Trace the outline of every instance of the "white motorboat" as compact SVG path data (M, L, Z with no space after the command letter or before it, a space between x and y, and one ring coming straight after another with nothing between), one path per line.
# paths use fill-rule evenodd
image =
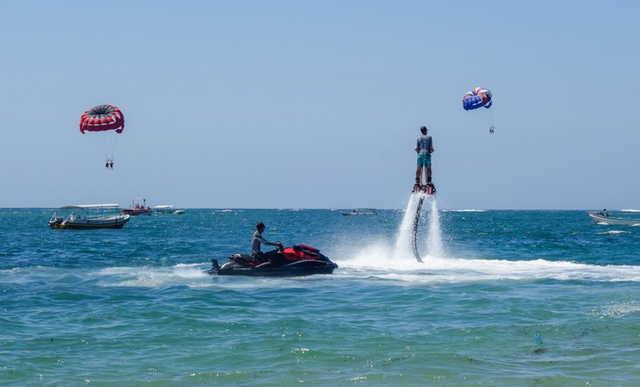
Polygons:
M74 205L61 207L61 211L70 212L66 217L60 217L55 212L49 222L49 226L53 229L97 229L106 228L121 229L130 220L130 215L123 215L119 213L119 204L92 204L90 205Z
M155 212L161 214L165 213L170 214L182 214L186 211L183 209L177 209L172 205L159 205L154 207Z
M341 214L345 216L352 216L373 215L377 215L377 212L373 209L357 208L359 209L354 209L350 211L341 211Z
M604 214L600 214L592 212L588 212L588 214L595 223L601 225L619 225L636 226L640 226L640 219L628 219L616 217L605 216Z

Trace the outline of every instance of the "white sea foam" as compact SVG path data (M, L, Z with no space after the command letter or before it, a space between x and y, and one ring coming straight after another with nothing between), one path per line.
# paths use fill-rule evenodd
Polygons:
M631 233L629 231L617 230L609 230L611 231L601 232L600 232L596 234L603 235L609 234L611 235L627 233Z
M593 309L590 313L597 316L603 318L607 317L612 318L619 318L631 313L635 313L640 312L640 305L635 301L626 301L628 302L615 303L605 306L601 308Z
M640 210L638 209L623 209L619 211L626 212L632 212L637 213L635 212L640 212Z
M175 285L204 286L209 285L209 275L203 271L206 266L199 264L178 264L178 265L167 267L112 267L99 270L95 275L99 280L99 284L105 286L148 287L155 287Z
M640 282L640 266L601 266L562 261L549 261L541 259L529 261L519 261L480 259L446 258L431 256L423 257L424 263L419 263L411 256L406 256L400 259L382 245L376 245L365 249L355 257L338 262L341 268L340 275L350 277L370 277L414 283L440 284L447 283L492 281L501 280L537 280L544 279L567 280L612 281L633 281Z

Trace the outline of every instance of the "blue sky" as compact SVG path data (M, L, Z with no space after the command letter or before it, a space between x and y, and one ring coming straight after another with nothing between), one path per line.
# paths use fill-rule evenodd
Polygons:
M448 208L639 208L640 122L636 105L640 88L638 38L640 34L640 3L620 1L614 6L601 2L572 1L558 2L296 1L174 2L152 1L67 1L55 2L3 1L0 5L1 52L0 71L0 131L0 207L59 206L72 203L115 202L126 205L132 197L145 196L152 205L170 203L187 207L309 208L404 207L415 171L414 143L421 125L427 125L434 138L434 176L440 201ZM78 130L79 117L85 109L101 103L117 104L125 114L127 124L116 151L115 171L104 171L104 158ZM461 108L462 95L478 85L493 90L496 134L491 136L485 123Z

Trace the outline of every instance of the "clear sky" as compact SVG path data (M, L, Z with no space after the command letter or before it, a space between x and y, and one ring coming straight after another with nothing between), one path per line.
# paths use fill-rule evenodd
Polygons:
M169 203L187 207L304 208L403 207L414 179L415 155L413 148L421 125L427 125L434 140L434 178L440 200L448 208L563 209L640 207L640 120L638 104L640 87L640 1L561 1L179 1L4 1L0 2L0 207L34 207L101 202L128 204L132 197L145 196L152 205ZM104 170L104 158L77 128L83 110L105 102L122 108L127 122L116 151L114 172ZM478 85L493 91L496 134L490 135L486 124L461 108L461 96Z

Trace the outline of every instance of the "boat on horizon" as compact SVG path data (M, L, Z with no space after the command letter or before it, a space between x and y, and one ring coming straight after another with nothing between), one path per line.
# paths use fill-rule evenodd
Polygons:
M79 230L108 228L113 229L122 229L129 220L131 215L123 215L118 213L119 204L92 204L88 205L72 205L59 208L64 211L71 211L71 213L65 217L60 217L55 212L49 222L49 227L53 229L70 229Z
M588 212L588 214L594 222L599 225L619 225L636 226L640 226L640 219L632 219L616 217L611 217L602 213Z
M186 211L183 209L176 209L174 205L158 205L153 208L156 213L161 214L182 214Z
M345 216L356 216L373 215L377 215L377 213L375 209L367 208L359 208L348 211L341 211L340 213Z
M146 199L142 198L134 198L130 207L122 209L122 213L128 215L134 216L143 215L152 215L153 211L146 203Z

